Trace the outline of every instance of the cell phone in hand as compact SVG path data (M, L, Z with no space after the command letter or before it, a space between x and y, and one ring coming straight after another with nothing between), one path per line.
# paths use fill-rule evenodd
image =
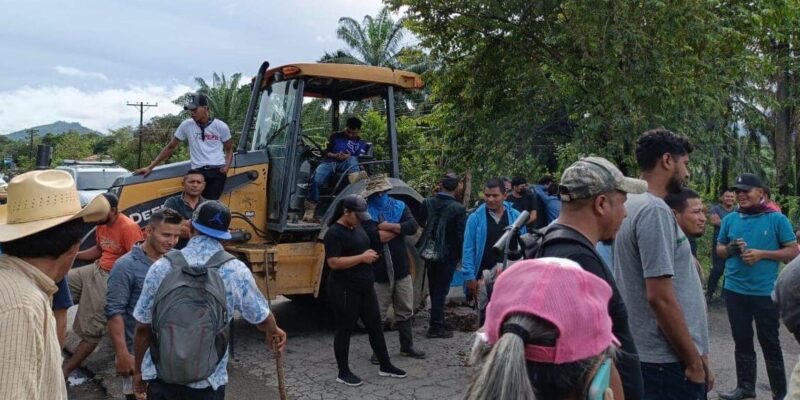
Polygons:
M604 400L605 393L610 384L611 366L611 358L607 358L599 368L592 381L587 394L587 400Z

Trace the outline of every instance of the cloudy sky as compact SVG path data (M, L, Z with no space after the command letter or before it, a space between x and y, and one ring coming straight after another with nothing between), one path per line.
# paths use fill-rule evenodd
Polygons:
M325 52L343 47L334 35L339 17L349 16L359 21L367 14L375 14L382 6L380 0L194 0L81 0L75 1L27 0L6 3L0 15L0 134L57 121L79 122L85 126L105 133L108 129L138 123L138 112L125 103L142 101L158 103L158 107L149 110L144 118L180 111L170 101L194 88L193 78L199 76L209 80L213 72L229 74L240 72L249 77L254 75L262 61L267 60L273 65L294 62L314 62Z

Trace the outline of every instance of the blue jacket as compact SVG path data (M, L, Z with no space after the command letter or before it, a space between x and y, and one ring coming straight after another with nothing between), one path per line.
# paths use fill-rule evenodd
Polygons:
M548 194L546 187L543 185L534 185L533 188L535 193L546 210L546 217L547 224L549 224L556 220L559 216L561 207L561 202L559 196ZM541 218L545 216L537 216Z
M486 204L484 203L469 215L466 225L462 254L462 266L461 273L465 281L475 279L482 259L486 240L487 231ZM510 203L506 202L504 206L508 215L510 224L519 216L520 212L513 208ZM527 233L524 225L520 232Z

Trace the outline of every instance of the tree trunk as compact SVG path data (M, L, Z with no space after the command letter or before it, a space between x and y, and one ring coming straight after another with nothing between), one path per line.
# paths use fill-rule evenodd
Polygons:
M790 166L793 147L792 139L791 108L787 103L789 91L788 88L790 77L788 71L784 70L777 74L775 81L776 87L776 98L778 105L774 114L775 118L774 143L773 147L775 158L776 182L777 192L784 195L789 194L789 190L790 186L794 186L793 182L794 178L791 173Z

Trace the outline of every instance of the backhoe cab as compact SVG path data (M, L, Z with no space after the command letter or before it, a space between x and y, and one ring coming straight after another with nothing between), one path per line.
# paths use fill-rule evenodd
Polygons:
M369 172L386 171L392 178L399 179L399 169L395 109L395 92L418 89L423 85L420 77L413 73L368 66L329 64L294 64L267 70L256 77L247 121L253 120L249 117L258 103L258 109L251 135L242 135L238 148L240 153L247 149L266 152L269 162L268 217L268 230L276 232L300 232L319 229L318 224L302 222L303 204L309 193L311 176L324 158L324 152L328 135L340 129L340 108L343 102L357 102L369 99L383 99L387 119L387 141L390 159L376 161L371 153L358 157L360 166ZM303 108L312 98L329 100L330 128L315 136L306 131L302 120ZM347 173L334 175L321 189L320 204L317 209L318 216L323 217L340 193L348 186ZM245 126L244 131L251 132L250 126Z
M319 222L302 222L304 203L309 193L312 174L323 160L327 137L340 129L339 112L344 103L369 100L375 105L381 99L386 117L386 144L390 159L376 160L371 152L359 158L359 166L371 173L383 172L388 174L394 187L389 194L405 202L415 215L419 212L422 196L400 180L400 172L395 114L395 97L398 92L416 90L422 87L420 75L409 72L369 66L330 64L293 64L270 69L265 61L253 81L251 96L241 136L221 199L230 208L234 219L231 226L235 239L225 243L225 248L248 264L262 293L272 300L278 295L295 296L318 295L325 277L323 240L328 221L339 199L346 194L360 193L366 184L363 180L351 184L343 174L336 174L321 189L317 214ZM188 161L157 167L148 177L128 176L117 180L111 190L119 195L121 210L144 226L151 213L162 207L166 198L182 191L182 177L189 168ZM311 132L304 126L303 111L314 99L326 99L330 117L330 126L322 132ZM419 263L413 246L409 246L412 272Z

